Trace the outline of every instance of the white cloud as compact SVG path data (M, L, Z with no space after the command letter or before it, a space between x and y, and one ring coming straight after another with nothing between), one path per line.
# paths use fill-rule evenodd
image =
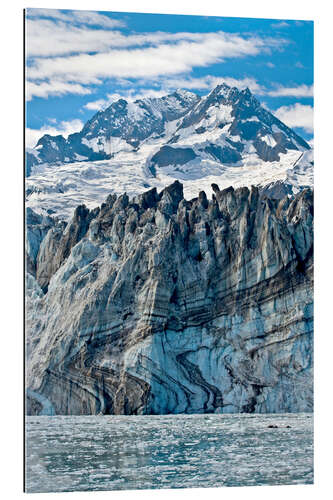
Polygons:
M56 19L38 18L27 19L26 26L26 48L28 57L41 56L45 57L83 53L106 52L113 48L121 48L151 46L156 46L166 43L176 43L182 41L189 41L202 43L209 39L221 41L222 38L225 43L225 57L229 56L226 53L230 48L232 52L229 57L237 57L244 55L253 55L252 48L258 53L258 49L269 51L271 47L275 47L279 44L283 45L286 41L259 37L245 38L235 34L220 32L205 33L195 32L179 32L173 33L157 31L153 32L124 34L122 32L110 29L101 23L101 28L95 29L86 24L68 22L67 15L60 13ZM100 14L87 12L83 16L88 20L92 20Z
M206 75L205 77L197 78L184 77L174 78L169 78L162 82L162 84L165 88L169 88L173 89L182 88L204 90L211 90L220 84L224 83L232 87L236 87L241 90L248 87L253 93L262 94L266 91L254 78L249 77L241 79L237 79L230 77L218 77L211 75Z
M106 28L124 27L125 26L124 22L99 13L92 11L84 11L77 10L67 13L70 22L76 22L81 23L87 25L91 25L100 26Z
M86 94L91 92L85 85L102 84L105 79L121 80L128 79L164 80L163 91L176 86L165 83L166 78L189 74L194 67L203 67L222 62L228 58L238 58L257 55L261 53L270 53L273 48L280 50L288 41L279 39L244 36L238 34L225 32L199 33L182 32L172 33L165 32L135 33L126 34L113 29L121 26L122 22L97 12L81 11L64 11L48 9L28 9L26 30L27 56L27 77L30 81L28 85L27 94L28 99L37 96L46 98L50 95L62 95L66 93ZM179 85L175 87L210 89L218 83L225 82L239 87L248 86L253 92L261 93L262 89L252 77L239 80L209 76L205 79L186 79L186 85ZM92 109L94 103L88 103L87 107ZM96 107L104 103L96 103Z
M280 28L286 28L290 26L286 21L279 21L281 22L273 23L271 26L271 27L279 29Z
M99 111L100 110L104 109L110 105L112 101L107 100L109 99L97 99L99 100L89 102L84 105L83 107L89 110ZM118 94L116 95L119 95L119 99L122 97Z
M303 84L296 87L286 87L280 86L275 89L268 92L266 94L272 97L282 97L286 96L295 97L313 97L313 85L307 85Z
M26 30L27 34L26 39L26 49L28 57L37 56L54 56L85 52L89 52L104 51L115 45L119 44L124 37L117 32L103 29L92 29L85 26L81 26L69 25L61 21L56 22L46 19L36 19L27 21Z
M71 134L77 132L81 130L83 126L83 122L79 119L75 119L70 121L62 121L57 125L53 126L45 125L39 129L26 128L25 132L25 136L26 146L29 148L33 148L41 137L45 134L48 134L54 136L58 135L62 135L67 138ZM48 120L53 123L56 121L52 118Z
M287 125L292 128L298 127L303 128L306 132L311 133L313 132L313 107L308 105L304 105L297 103L289 106L283 106L274 111L274 115L283 122Z
M124 26L124 22L99 13L98 12L81 10L71 10L63 11L55 9L35 9L27 8L27 18L50 18L54 20L66 22L73 24L93 25L107 28L122 27Z
M57 96L67 94L74 94L85 95L91 93L90 89L84 87L80 84L54 80L50 82L45 81L38 83L33 82L28 80L26 83L26 100L29 101L35 96L37 97L46 98L49 96Z
M129 78L156 77L160 75L170 75L189 72L194 67L202 67L222 61L227 58L236 58L257 55L260 51L269 49L262 39L256 38L246 39L234 34L219 32L215 33L198 34L198 39L194 41L183 39L174 43L164 44L142 48L128 49L114 49L94 54L83 53L66 57L42 58L36 58L27 69L28 77L34 79L56 78L68 81L85 82L94 81L99 78Z

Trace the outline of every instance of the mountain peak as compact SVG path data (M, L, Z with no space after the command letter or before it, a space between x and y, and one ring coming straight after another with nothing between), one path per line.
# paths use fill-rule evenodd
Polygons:
M252 94L249 88L247 86L246 88L241 91L245 94L243 95L252 95Z
M210 92L217 92L215 93L226 91L230 91L232 87L225 83L226 82L222 82L221 84L216 85L216 87ZM236 87L233 87L234 88L236 89Z
M147 140L157 145L146 160L148 169L158 167L158 159L164 166L171 165L186 169L190 167L190 162L213 161L223 165L241 165L245 158L253 157L253 161L278 162L289 151L303 151L310 148L305 141L268 111L262 107L248 87L241 90L222 82L215 87L208 95L201 97L189 90L179 89L165 96L139 99L133 102L121 98L113 103L106 109L97 113L86 123L81 131L68 137L44 135L38 142L33 154L27 154L28 168L38 163L69 163L79 161L92 161L109 159L121 152L129 153L133 151L138 151Z
M193 99L194 97L198 97L198 95L193 92L189 91L186 89L177 88L171 95L177 95L181 97L186 99L190 98Z
M260 104L259 102L252 93L250 89L247 87L243 89L240 89L234 86L232 87L226 84L227 83L223 83L217 85L208 95L207 97L222 98L226 100L233 102L237 101L241 99L251 100L253 102Z
M207 97L212 96L221 96L225 98L227 98L230 93L231 90L233 89L237 91L239 90L235 87L231 87L225 83L224 82L220 84L219 84L214 88L211 91L208 95Z

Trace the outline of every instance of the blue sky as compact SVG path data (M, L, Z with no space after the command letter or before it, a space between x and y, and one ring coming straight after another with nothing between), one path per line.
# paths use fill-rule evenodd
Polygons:
M26 50L27 146L33 146L44 133L67 135L80 129L89 118L118 98L134 99L149 96L161 96L181 87L203 95L222 82L241 88L249 87L262 103L307 140L313 138L313 22L299 21L191 16L37 9L28 9L26 13Z

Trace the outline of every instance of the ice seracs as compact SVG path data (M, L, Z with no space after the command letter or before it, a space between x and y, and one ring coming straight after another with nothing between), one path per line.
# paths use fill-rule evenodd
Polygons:
M220 413L257 412L261 413L304 412L312 410L313 260L313 207L312 190L308 188L279 200L268 198L258 187L221 190L217 184L212 186L214 194L210 201L203 191L190 201L183 198L183 185L177 181L160 192L153 188L136 197L109 195L101 206L92 211L80 205L68 226L52 225L41 243L29 275L27 294L29 309L27 320L27 383L29 390L29 413L37 413L38 401L49 401L56 414L115 414ZM36 231L48 222L35 215L30 220Z

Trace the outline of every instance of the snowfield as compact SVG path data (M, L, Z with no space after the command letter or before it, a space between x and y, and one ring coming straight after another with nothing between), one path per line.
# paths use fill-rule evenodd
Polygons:
M177 179L183 183L185 196L188 200L194 197L203 189L210 198L212 193L211 184L216 182L221 189L232 185L234 187L257 185L264 185L278 181L289 182L297 192L300 186L313 185L312 159L313 151L292 151L280 155L280 162L264 162L250 152L243 157L242 164L238 166L226 166L210 158L196 158L182 166L172 165L161 168L157 167L155 177L149 170L147 161L161 146L152 141L142 146L139 151L119 152L111 160L78 162L60 165L37 165L32 175L26 179L26 189L27 193L26 204L38 213L49 213L65 220L69 219L77 205L84 204L91 209L101 204L110 193L120 194L125 192L132 197L154 187L160 190Z

